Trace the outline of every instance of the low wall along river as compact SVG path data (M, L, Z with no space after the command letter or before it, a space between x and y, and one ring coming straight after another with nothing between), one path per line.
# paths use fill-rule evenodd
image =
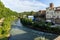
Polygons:
M10 34L11 32L11 38L10 36L9 40L53 40L58 37L58 35L47 33L42 32L38 31L25 27L21 24L20 19L17 20L12 23Z

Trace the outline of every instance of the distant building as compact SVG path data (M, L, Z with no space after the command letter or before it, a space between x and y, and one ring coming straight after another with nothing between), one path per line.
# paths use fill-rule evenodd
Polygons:
M35 15L34 14L35 20L39 21L39 20L47 18L45 17L46 15L46 10L42 10L38 11Z
M30 15L32 16L28 16L28 19L30 19L34 20L34 16Z

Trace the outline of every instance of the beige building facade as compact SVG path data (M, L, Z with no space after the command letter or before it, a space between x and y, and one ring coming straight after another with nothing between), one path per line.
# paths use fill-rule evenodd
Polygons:
M46 20L50 20L56 23L60 23L60 7L54 7L54 4L52 3L50 3L50 7L46 8ZM58 21L57 22L57 20L58 20Z

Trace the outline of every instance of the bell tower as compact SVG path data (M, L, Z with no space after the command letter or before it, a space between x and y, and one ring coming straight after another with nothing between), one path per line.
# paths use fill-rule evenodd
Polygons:
M54 8L54 4L52 3L50 3L50 8Z

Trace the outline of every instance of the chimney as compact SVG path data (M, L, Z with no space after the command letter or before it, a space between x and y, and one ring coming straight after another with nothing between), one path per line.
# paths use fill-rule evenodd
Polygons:
M50 8L54 8L54 4L52 3L50 3Z

